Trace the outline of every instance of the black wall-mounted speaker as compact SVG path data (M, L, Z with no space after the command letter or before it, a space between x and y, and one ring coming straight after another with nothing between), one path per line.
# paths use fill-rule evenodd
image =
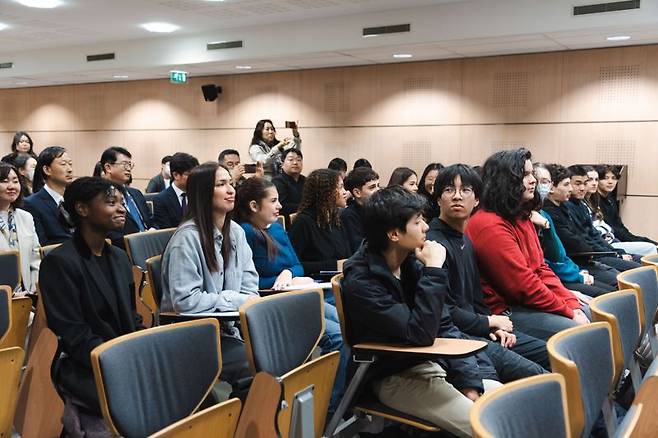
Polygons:
M201 87L205 101L210 102L217 100L218 95L222 93L222 87L214 84L208 84Z

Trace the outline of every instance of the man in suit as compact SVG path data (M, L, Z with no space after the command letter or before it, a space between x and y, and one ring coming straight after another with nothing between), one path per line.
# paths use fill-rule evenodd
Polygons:
M103 169L103 177L116 185L123 195L122 201L127 212L124 227L121 231L114 230L110 232L109 236L113 244L123 249L124 245L123 237L126 235L147 230L152 226L152 218L150 212L143 195L139 190L126 185L132 178L131 172L134 166L130 152L122 147L113 146L105 150L101 156L100 162Z
M63 199L66 187L73 179L73 163L65 148L57 146L51 146L44 149L39 155L34 177L35 189L42 183L43 187L24 200L24 208L32 214L39 241L42 246L60 243L71 237L71 229L61 214Z
M161 229L168 228L174 228L178 226L187 209L187 197L186 188L188 176L193 168L199 165L198 160L191 155L183 152L178 152L172 156L170 163L171 174L173 179L172 183L169 188L160 193L153 199L154 209L153 223L155 228Z
M60 343L66 356L58 360L60 365L53 379L64 395L66 407L62 421L67 432L98 426L102 421L98 398L90 360L90 352L100 344L143 327L135 308L133 279L129 260L125 252L106 243L105 239L110 231L122 230L126 220L126 210L123 205L123 196L120 190L110 182L97 177L82 177L70 184L65 193L64 206L75 226L75 232L72 238L54 250L42 261L39 279L49 328L60 338Z
M169 164L172 157L169 155L166 156L161 159L161 172L152 178L150 180L148 184L146 189L146 193L158 193L163 191L168 188L171 184L170 177L171 179L170 166Z

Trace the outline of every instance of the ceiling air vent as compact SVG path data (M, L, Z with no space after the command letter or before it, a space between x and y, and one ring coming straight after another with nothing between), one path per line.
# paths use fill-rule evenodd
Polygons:
M13 68L13 62L7 62L3 63L0 63L0 69L8 69Z
M89 62L107 60L114 60L115 58L115 53L106 53L104 54L88 55L86 58L88 63Z
M388 34L410 32L410 24L400 24L398 25L381 26L377 27L363 28L363 36L374 36Z
M625 1L621 1L602 3L578 6L573 7L573 12L575 16L582 15L602 13L635 9L640 9L640 0L627 0Z
M207 44L207 50L215 50L224 49L239 48L243 47L243 43L242 39L237 41L232 41L212 42Z

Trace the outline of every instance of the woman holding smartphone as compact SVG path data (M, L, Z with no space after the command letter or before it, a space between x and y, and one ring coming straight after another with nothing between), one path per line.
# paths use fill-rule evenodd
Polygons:
M284 150L292 148L301 149L301 139L299 133L297 122L286 122L286 127L292 128L293 137L287 137L280 141L276 137L276 130L271 120L267 119L263 119L258 121L254 131L249 152L251 159L257 162L259 161L264 163L265 177L270 178L280 173L282 161L281 154Z

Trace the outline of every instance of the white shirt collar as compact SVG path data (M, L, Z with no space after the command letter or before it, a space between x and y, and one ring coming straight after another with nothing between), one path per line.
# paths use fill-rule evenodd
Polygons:
M181 194L186 193L182 190L174 183L175 184L171 184L171 186L176 194L178 200L180 205L182 205L182 201Z
M47 184L44 184L44 188L48 194L52 197L56 204L57 205L59 205L63 200L63 196L49 187Z

